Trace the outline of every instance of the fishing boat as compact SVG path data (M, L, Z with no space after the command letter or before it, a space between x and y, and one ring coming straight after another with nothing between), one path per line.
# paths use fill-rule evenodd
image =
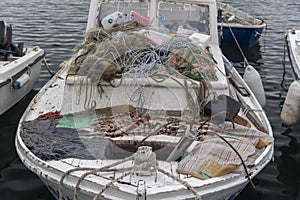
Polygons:
M257 44L262 34L264 29L266 28L266 24L263 20L250 15L242 11L231 6L226 3L218 2L218 26L220 30L220 36L221 42L228 43L238 44L238 45L247 47L251 47Z
M273 155L274 138L271 127L264 111L248 86L230 62L222 55L218 41L217 16L217 6L215 0L153 0L149 1L129 0L91 0L85 37L82 43L76 47L73 56L67 61L62 63L60 69L32 100L19 122L16 137L16 150L22 162L31 170L38 175L56 199L227 199L233 199L270 161Z
M290 86L281 111L281 119L284 124L289 125L294 125L299 121L300 115L300 30L295 30L293 29L288 31L285 38L288 56L290 61L293 72L294 80Z
M7 111L24 97L28 93L32 90L35 83L37 82L40 75L42 60L44 57L44 51L38 47L24 48L23 42L16 45L12 44L12 26L7 24L5 21L0 21L0 38L1 36L0 45L0 95L1 93L0 102L0 115Z

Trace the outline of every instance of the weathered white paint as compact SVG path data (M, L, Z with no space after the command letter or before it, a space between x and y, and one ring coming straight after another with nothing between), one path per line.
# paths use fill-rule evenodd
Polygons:
M30 48L26 51L25 56L10 58L14 61L0 61L0 83L3 83L9 80L11 81L0 88L1 97L0 100L0 115L9 109L24 97L28 93L33 89L35 83L37 82L40 75L42 60L44 56L44 51L38 47ZM13 88L13 77L19 73L23 71L28 75L28 79L26 83L20 89ZM35 62L37 62L33 65L32 64ZM29 65L32 65L30 68ZM28 67L28 71L26 69Z

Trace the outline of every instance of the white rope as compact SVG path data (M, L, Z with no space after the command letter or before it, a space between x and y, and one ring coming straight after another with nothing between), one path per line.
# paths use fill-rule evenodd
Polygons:
M59 200L63 199L62 187L64 178L73 172L78 171L89 171L80 176L74 189L74 195L73 199L76 200L78 199L78 192L81 182L89 175L96 175L100 172L111 171L117 171L130 170L119 177L116 178L104 186L103 189L92 199L94 200L98 199L104 191L110 187L116 182L131 174L136 173L142 175L151 175L156 171L160 172L169 177L175 180L184 186L193 193L197 200L201 200L201 197L194 188L185 181L158 167L158 163L156 159L156 153L152 152L152 148L148 146L142 146L138 148L137 152L130 156L126 158L103 167L98 169L94 168L76 168L66 171L61 178L59 186ZM112 169L110 168L131 160L134 162L133 166L131 167L120 169Z

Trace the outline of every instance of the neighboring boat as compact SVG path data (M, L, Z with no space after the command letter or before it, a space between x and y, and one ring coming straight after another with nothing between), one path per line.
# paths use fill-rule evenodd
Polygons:
M12 27L5 22L0 20L0 87L0 115L2 114L13 106L18 102L28 93L32 90L35 83L37 82L40 75L42 60L44 57L44 51L38 47L28 48L24 48L22 42L17 46L12 43Z
M300 30L291 30L289 31L288 31L286 36L287 50L288 54L292 67L294 74L294 78L295 80L300 78Z
M289 86L288 92L284 102L283 107L281 111L281 121L287 125L294 125L299 121L300 115L300 30L291 30L287 32L286 37L287 51L291 64L293 71L294 79L295 79L293 83Z
M74 54L39 92L31 102L20 120L16 137L16 149L21 160L32 171L37 174L57 199L232 199L272 160L274 140L271 127L265 113L252 92L228 60L222 56L218 41L217 18L217 9L215 0L170 0L166 1L112 0L101 1L91 0L85 39Z
M218 2L218 26L220 30L220 36L221 42L228 43L232 43L237 44L241 46L251 47L258 43L263 31L266 27L266 23L262 20L248 14L242 11L232 7L225 3Z

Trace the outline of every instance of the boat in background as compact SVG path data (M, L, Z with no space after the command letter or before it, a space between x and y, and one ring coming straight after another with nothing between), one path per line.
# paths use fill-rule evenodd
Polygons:
M28 93L32 90L35 84L38 80L40 75L41 67L44 56L44 51L38 47L24 48L24 44L20 42L17 46L12 43L12 26L7 24L5 21L0 21L0 95L0 115L4 113L18 102Z
M248 14L229 5L225 3L218 2L218 26L220 33L220 38L221 42L228 43L232 43L237 44L241 46L251 47L255 45L259 40L263 32L266 27L266 23L262 20Z
M281 119L284 124L289 125L294 125L299 121L300 115L300 30L291 30L287 32L286 37L286 41L287 51L293 71L294 81L289 87L288 92L283 105L281 112Z
M300 78L300 30L291 30L287 32L286 37L287 51L291 64L294 75L294 79L296 80Z
M91 0L86 33L83 43L76 47L73 55L38 93L30 103L20 120L16 135L16 149L21 161L31 170L39 176L56 199L136 199L140 200L163 199L233 199L272 160L274 141L272 129L263 109L251 90L233 66L222 54L219 44L217 21L217 8L215 0L153 0L149 1L131 0Z

